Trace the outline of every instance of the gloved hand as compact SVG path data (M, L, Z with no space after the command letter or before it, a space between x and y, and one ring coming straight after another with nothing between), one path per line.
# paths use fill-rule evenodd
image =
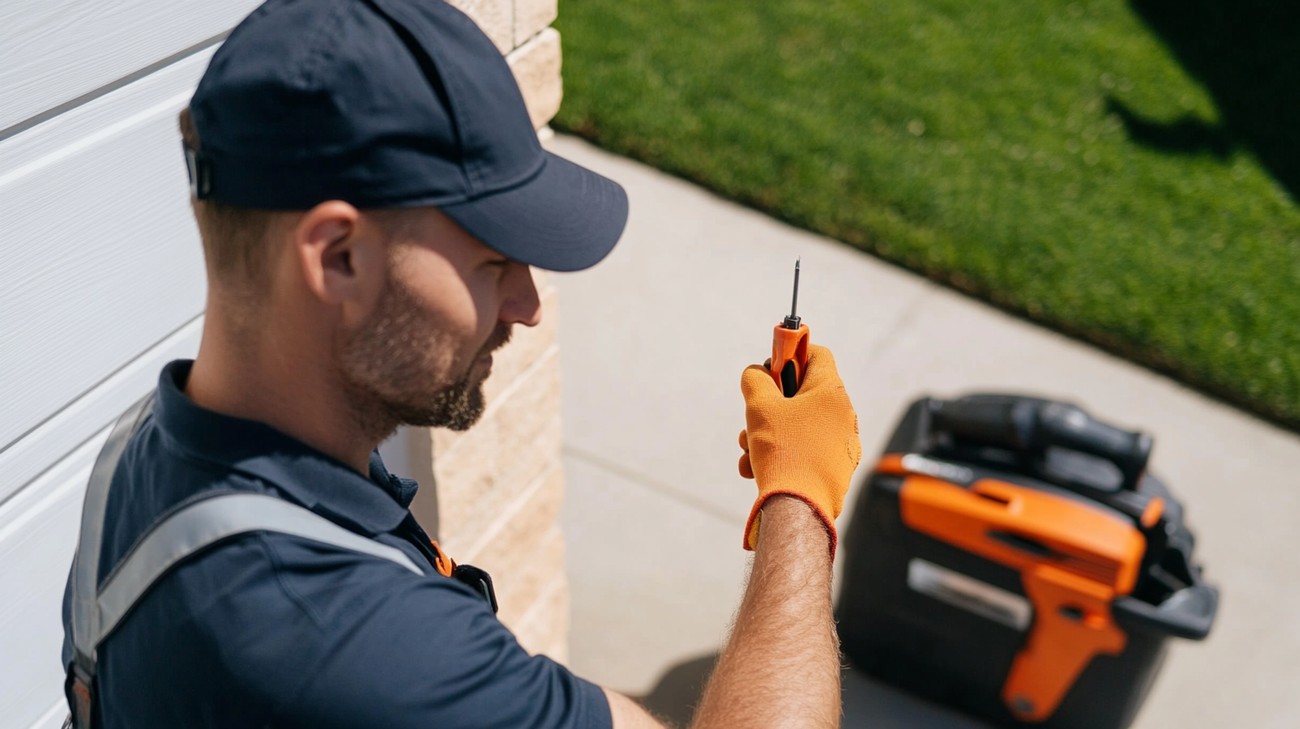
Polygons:
M759 494L747 522L743 545L746 550L753 550L757 542L762 506L774 494L787 494L808 503L824 521L829 532L832 556L837 542L834 520L842 511L843 499L861 455L856 415L837 371L830 350L810 344L804 379L797 393L791 399L784 396L767 368L751 364L742 374L741 387L746 403L746 429L740 433L740 444L744 452L739 461L740 475L757 481Z

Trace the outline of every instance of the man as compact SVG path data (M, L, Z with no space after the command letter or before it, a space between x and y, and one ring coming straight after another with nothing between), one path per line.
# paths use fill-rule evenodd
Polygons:
M181 121L209 280L206 323L197 359L169 364L110 475L96 579L106 583L153 524L213 494L263 494L305 508L419 566L414 572L376 555L270 529L240 534L182 560L152 586L99 646L90 687L97 726L264 727L657 727L659 723L628 698L586 682L544 657L528 656L495 617L479 581L461 579L407 510L416 484L388 473L374 449L400 424L468 429L483 411L482 384L514 325L535 326L541 314L530 266L569 271L593 266L611 250L626 223L626 198L617 184L541 150L510 71L490 41L462 13L434 0L270 0L244 21L216 53ZM762 366L747 369L741 382L748 409L741 469L761 490L743 537L756 556L736 625L699 706L695 726L837 726L840 711L838 646L831 619L830 582L835 517L860 452L855 417L828 351L813 347L801 391L787 400ZM75 664L69 638L63 663Z

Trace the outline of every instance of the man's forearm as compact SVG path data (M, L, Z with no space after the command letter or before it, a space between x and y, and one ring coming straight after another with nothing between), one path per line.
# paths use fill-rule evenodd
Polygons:
M832 619L829 538L822 521L801 500L781 495L771 497L764 506L759 537L748 585L732 632L701 699L692 727L839 727L841 711L839 644Z
M767 367L752 364L742 372L741 390L746 402L746 428L737 439L743 452L737 464L741 476L755 480L759 494L745 526L745 548L756 551L750 577L732 632L701 699L692 726L701 729L720 727L839 727L841 711L839 646L831 611L831 555L835 521L861 454L857 417L828 349L810 344L803 381L794 396L786 398ZM608 691L615 727L622 729L661 726L644 711L633 709L627 699Z

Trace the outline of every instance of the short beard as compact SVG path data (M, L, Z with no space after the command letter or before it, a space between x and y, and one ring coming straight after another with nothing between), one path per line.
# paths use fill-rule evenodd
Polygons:
M455 380L445 385L429 387L431 374L450 365L454 355L436 324L422 317L414 296L390 273L388 284L369 322L338 346L339 370L346 389L349 406L362 430L377 443L391 435L399 425L443 427L464 432L479 420L485 409L483 386L486 376L475 372L475 365L481 357L504 345L510 338L511 326L501 322L487 342Z
M432 392L423 401L409 401L382 397L377 401L388 417L397 424L424 427L443 427L456 431L465 431L477 423L486 408L483 390L484 378L472 378L472 368L460 378L448 385Z

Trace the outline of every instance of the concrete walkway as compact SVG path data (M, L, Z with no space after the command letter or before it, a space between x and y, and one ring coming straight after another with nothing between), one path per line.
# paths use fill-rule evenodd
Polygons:
M1300 455L1300 439L1122 361L964 298L838 243L785 226L669 176L561 136L553 149L624 184L632 201L631 221L623 241L605 262L588 272L553 276L561 295L560 325L568 492L564 514L573 602L572 665L581 675L642 697L662 713L685 718L691 695L723 641L743 585L747 556L740 548L741 528L755 491L735 470L744 407L737 387L742 367L766 358L772 325L787 311L794 260L802 257L800 309L815 342L832 347L861 422L865 467L869 467L906 404L922 394L952 396L976 390L1006 390L1067 397L1106 419L1156 434L1153 467L1188 505L1206 575L1224 591L1218 624L1206 643L1174 642L1169 660L1135 726L1141 729L1244 726L1278 729L1300 726ZM846 679L846 727L971 727L980 726L850 672Z

